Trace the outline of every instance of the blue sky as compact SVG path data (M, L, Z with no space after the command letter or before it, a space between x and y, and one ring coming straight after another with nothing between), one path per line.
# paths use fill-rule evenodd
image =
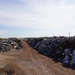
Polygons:
M0 37L31 37L50 36L57 35L55 36L60 36L65 35L63 36L68 36L69 31L72 36L75 35L75 0L0 0Z

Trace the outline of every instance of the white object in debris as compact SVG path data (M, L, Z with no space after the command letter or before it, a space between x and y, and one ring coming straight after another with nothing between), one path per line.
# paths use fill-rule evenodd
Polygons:
M69 62L69 56L66 55L63 61L63 63L68 64Z
M3 43L5 45L8 43Z
M17 47L18 46L14 46L15 50Z
M70 49L65 49L65 54L68 55L66 54L70 53Z

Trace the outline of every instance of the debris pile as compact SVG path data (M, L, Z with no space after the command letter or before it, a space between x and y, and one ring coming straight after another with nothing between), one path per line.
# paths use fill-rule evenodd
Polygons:
M67 37L61 36L63 37L51 37L47 38L49 37L43 38L29 38L25 40L28 44L36 50L39 52L37 53L40 53L49 57L53 58L54 60L62 62L64 64L74 66L75 64L75 37Z
M0 40L0 52L11 51L9 50L17 49L18 50L23 48L20 40L16 38L10 38L8 39L4 39Z

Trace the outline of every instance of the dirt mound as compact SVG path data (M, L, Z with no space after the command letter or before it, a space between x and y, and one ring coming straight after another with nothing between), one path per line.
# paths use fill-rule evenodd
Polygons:
M24 75L23 71L19 68L17 68L19 67L14 64L7 64L7 65L2 67L1 69L0 67L0 75Z

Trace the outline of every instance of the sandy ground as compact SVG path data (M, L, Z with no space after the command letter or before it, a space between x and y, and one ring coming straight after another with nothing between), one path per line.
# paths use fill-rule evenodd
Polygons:
M49 58L45 56L38 54L38 52L31 48L26 42L22 41L22 43L24 47L24 49L23 50L19 50L15 51L16 50L8 52L0 53L0 75L7 75L7 73L5 73L9 70L13 70L11 71L15 70L14 71L11 75L75 75L75 70L69 69L71 68L66 68L62 66L61 67L61 63L56 63Z

